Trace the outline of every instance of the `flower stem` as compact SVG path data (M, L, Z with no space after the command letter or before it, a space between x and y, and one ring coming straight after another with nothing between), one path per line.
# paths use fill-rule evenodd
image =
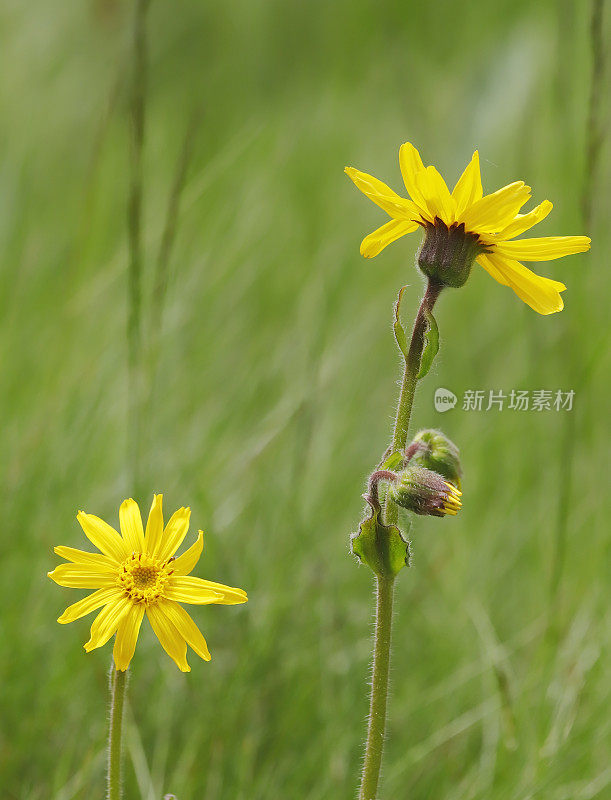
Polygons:
M394 577L376 575L376 616L369 720L359 800L376 800L385 736L390 658ZM391 451L395 452L405 450L411 413L424 345L427 326L426 316L432 309L443 286L430 280L421 303L414 324L410 346L405 361L405 367L395 421ZM385 508L385 521L387 525L396 523L398 516L398 506L387 496ZM384 471L374 473L373 477L387 478L394 473ZM377 481L369 486L374 489L377 500Z
M108 785L107 800L120 800L122 792L121 769L122 743L122 728L127 672L117 670L113 663L110 676L110 687L111 697L108 760Z
M371 689L369 721L359 800L376 800L385 735L390 656L394 578L376 576L376 615L373 666Z
M443 287L438 283L429 280L425 294L422 300L415 320L409 349L407 354L394 427L391 452L397 452L405 449L411 414L425 340L424 338L427 327L426 314L431 311ZM388 498L385 508L385 524L395 524L398 517L397 506Z
M394 427L392 445L392 452L405 449L410 418L417 381L417 376L420 366L420 362L424 346L424 335L426 331L426 312L431 311L439 295L442 288L441 284L429 281L426 291L419 308L414 325L411 342L405 364L404 373Z

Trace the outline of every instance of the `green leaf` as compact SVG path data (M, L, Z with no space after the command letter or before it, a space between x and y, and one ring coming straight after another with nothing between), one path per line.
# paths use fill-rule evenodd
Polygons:
M407 360L409 348L406 335L400 319L400 305L404 291L407 287L403 286L399 291L397 300L395 304L395 316L393 328L396 341L405 359Z
M426 309L425 313L427 324L427 330L425 333L425 345L420 364L420 368L417 376L417 380L423 378L429 371L436 355L439 349L439 330L435 319L430 309Z
M405 460L405 454L399 451L393 451L382 461L378 468L381 470L394 470L402 468Z
M409 565L410 553L409 542L405 540L398 527L394 525L386 526L379 520L380 512L379 508L372 506L371 515L360 524L358 533L354 534L351 539L352 552L364 563L368 565L377 576L390 578L394 578L403 567Z

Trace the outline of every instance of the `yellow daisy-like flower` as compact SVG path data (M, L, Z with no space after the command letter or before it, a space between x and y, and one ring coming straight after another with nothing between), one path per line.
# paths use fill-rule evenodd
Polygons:
M113 655L116 668L125 672L133 656L140 628L145 613L162 646L183 672L191 671L186 659L187 644L206 662L211 658L205 639L192 619L180 604L184 602L197 605L216 604L232 605L247 602L247 595L243 590L189 576L199 559L203 548L203 534L200 530L197 541L178 558L173 557L189 531L190 509L183 507L174 513L164 528L162 509L162 494L154 496L145 531L138 505L133 499L127 499L120 505L119 516L121 535L99 517L79 511L77 518L86 536L100 552L93 553L62 546L55 547L55 552L71 563L63 563L47 575L58 584L65 587L97 589L92 594L67 608L57 621L63 624L74 621L102 607L91 627L91 637L84 647L87 652L102 646L116 633Z
M546 261L589 250L591 240L585 236L572 236L514 239L545 218L553 207L547 199L526 214L518 213L530 197L531 188L522 181L512 183L491 194L483 196L478 150L474 154L451 193L435 166L425 167L417 150L411 143L405 143L400 148L399 159L402 176L411 199L402 198L385 184L372 176L348 166L345 171L359 189L391 217L390 221L362 240L360 251L364 257L373 257L389 244L404 235L423 227L426 234L419 256L419 266L431 279L448 286L461 286L466 282L474 259L498 282L511 288L526 303L538 313L547 314L562 310L564 304L559 293L567 288L563 283L536 275L519 261Z

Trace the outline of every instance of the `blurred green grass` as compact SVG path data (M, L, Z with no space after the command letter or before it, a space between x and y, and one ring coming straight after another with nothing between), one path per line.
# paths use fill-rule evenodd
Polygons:
M146 163L146 255L149 280L158 246L170 184L190 111L203 104L204 117L184 195L161 343L160 378L147 423L145 471L150 491L164 491L167 510L190 503L195 525L208 533L199 575L247 588L251 602L244 608L201 608L194 613L213 651L211 665L191 658L192 674L180 675L146 630L133 662L125 796L196 798L352 798L365 717L371 625L371 580L348 553L348 534L358 524L364 480L388 441L399 365L389 321L396 290L406 282L405 319L415 311L422 285L412 265L417 240L403 239L370 263L360 258L357 244L383 219L341 173L351 163L398 187L397 146L408 138L452 181L478 146L488 190L521 177L556 205L540 233L579 233L590 63L587 4L578 2L370 3L363 1L297 4L240 0L216 7L180 2L152 5L149 29L151 54ZM609 149L597 177L591 253L542 266L541 272L567 283L565 312L543 319L478 270L464 292L447 292L438 305L443 348L416 401L414 426L441 425L460 445L465 467L464 512L442 523L419 520L414 530L415 565L398 583L390 727L382 797L576 800L603 796L609 791L609 684L603 657L609 645L609 529L607 504L609 351L606 347ZM55 544L83 545L74 514L81 507L113 521L128 489L126 454L126 203L129 160L127 77L130 7L119 0L8 3L2 6L0 62L0 322L3 549L0 630L1 707L0 782L4 798L69 800L99 796L103 784L108 648L85 657L88 621L61 628L54 619L79 593L48 582ZM453 389L574 388L577 419L567 561L550 626L549 595L558 502L563 413L435 413L431 397L437 385Z

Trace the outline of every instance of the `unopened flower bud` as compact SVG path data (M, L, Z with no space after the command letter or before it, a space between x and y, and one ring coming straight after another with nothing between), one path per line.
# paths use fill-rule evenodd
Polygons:
M460 497L461 493L453 484L447 481L439 474L433 471L422 467L409 465L407 469L398 474L398 480L389 486L389 496L401 507L420 515L431 515L435 516L456 515L461 507Z
M426 429L418 433L406 450L405 457L410 466L421 466L438 473L460 489L462 472L458 447L441 431L432 429Z
M430 279L442 285L458 288L464 285L469 277L472 265L478 255L485 252L485 248L481 243L477 234L466 231L464 223L448 226L437 216L434 222L424 224L425 232L425 238L418 254L418 264L423 273Z

